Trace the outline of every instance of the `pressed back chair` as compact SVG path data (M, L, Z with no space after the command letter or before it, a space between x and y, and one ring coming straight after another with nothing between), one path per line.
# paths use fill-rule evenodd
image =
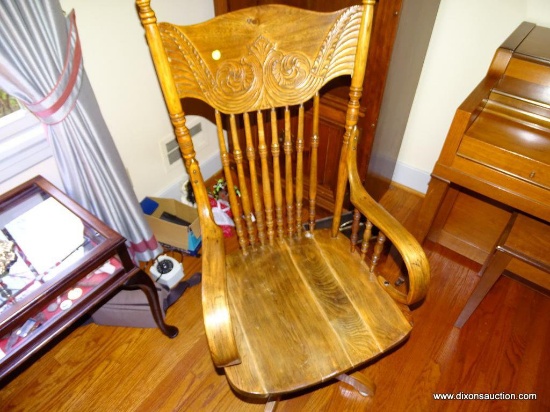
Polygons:
M137 0L139 13L197 203L202 232L202 298L205 329L214 366L223 367L231 386L242 395L276 400L280 396L335 378L356 386L364 395L373 391L356 369L407 339L411 329L406 307L425 298L430 274L426 257L418 242L363 189L356 166L357 122L373 15L374 0L333 13L320 13L279 5L260 6L233 12L190 27L157 22L148 0ZM240 249L227 254L221 229L215 223L180 101L183 97L201 99L215 109L219 147ZM346 115L346 128L342 141L332 229L316 229L316 178L322 165L317 164L318 131L319 89L337 76L351 76L350 99ZM386 238L399 252L407 272L407 288L399 290L380 275ZM347 185L354 210L351 240L339 233ZM359 225L365 225L362 240L358 240ZM291 111L297 111L297 121L291 121ZM309 117L304 114L311 105Z

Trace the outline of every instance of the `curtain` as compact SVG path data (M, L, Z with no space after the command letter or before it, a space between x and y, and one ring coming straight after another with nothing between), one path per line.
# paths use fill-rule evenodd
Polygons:
M145 261L152 259L162 251L145 219L111 135L103 118L84 68L74 12L65 17L58 0L0 0L0 88L15 97L40 119L45 126L67 194L126 238L130 252L136 260Z

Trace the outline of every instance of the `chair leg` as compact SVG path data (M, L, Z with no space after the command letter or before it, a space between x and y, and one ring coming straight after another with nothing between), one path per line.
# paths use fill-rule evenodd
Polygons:
M264 412L272 412L276 411L276 409L279 403L280 399L280 397L269 397L264 409Z
M346 374L342 374L336 377L336 379L347 384L351 386L355 389L363 396L373 396L375 391L375 387L374 383L361 372L354 372L353 376Z
M484 272L461 313L455 323L454 327L461 328L469 318L495 283L506 268L511 259L510 255L504 252L497 250L490 258Z

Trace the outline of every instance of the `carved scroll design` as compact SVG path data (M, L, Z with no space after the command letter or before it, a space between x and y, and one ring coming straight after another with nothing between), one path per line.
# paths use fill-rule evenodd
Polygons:
M358 6L343 11L335 21L315 56L311 58L300 52L287 52L278 49L277 44L260 34L248 48L248 54L240 59L222 61L212 71L193 44L177 26L165 23L159 24L159 28L175 82L180 97L192 97L201 99L222 112L229 113L239 113L273 107L297 104L309 98L327 81L339 75L352 73L362 8Z

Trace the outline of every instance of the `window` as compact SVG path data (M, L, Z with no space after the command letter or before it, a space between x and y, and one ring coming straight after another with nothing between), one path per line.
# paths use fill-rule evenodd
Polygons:
M18 103L16 99L0 89L0 183L5 181L51 156L52 154L51 149L46 139L45 130L38 119Z
M0 118L4 117L8 115L21 109L20 105L15 98L9 95L4 91L0 89Z

